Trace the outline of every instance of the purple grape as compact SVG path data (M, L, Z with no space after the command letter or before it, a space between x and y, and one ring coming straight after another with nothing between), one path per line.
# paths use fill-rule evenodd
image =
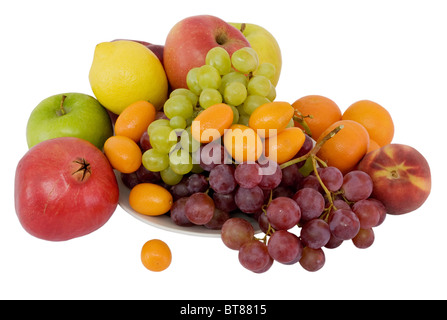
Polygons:
M299 170L298 166L296 164L292 164L282 169L282 180L280 186L292 187L296 187L299 186L300 182L302 181L303 177Z
M353 244L358 248L362 249L369 248L373 243L375 239L375 237L374 232L372 228L367 228L369 229L360 229L356 236L352 239Z
M214 214L215 205L211 197L204 193L195 193L189 197L185 205L185 214L188 219L193 223L197 225L202 225L208 223L212 218Z
M194 224L186 217L185 212L185 208L188 198L186 197L175 200L170 210L170 217L173 222L177 225L182 226L191 226Z
M256 187L248 189L240 187L236 191L234 199L236 204L241 211L245 213L254 213L260 211L264 203L264 194L262 190L258 185Z
M268 252L267 246L262 242L258 240L254 239L244 244L243 244L239 250L238 258L242 266L249 270L257 273L264 272L272 265L271 261L272 259Z
M266 210L267 218L270 223L275 230L288 230L297 225L301 218L301 212L300 208L296 202L292 199L285 197L279 197L272 200L268 206Z
M268 160L264 163L260 165L262 172L262 178L258 186L264 189L270 190L275 188L281 183L282 177L282 171L278 164L276 162Z
M256 186L261 182L262 178L262 172L260 167L257 163L253 162L244 162L236 166L234 174L235 181L243 188L252 188Z
M305 247L302 252L302 256L299 262L304 269L310 272L314 272L319 270L324 266L325 262L325 255L322 249L314 249L307 247Z
M214 213L212 218L208 223L204 224L205 228L216 230L220 230L225 222L229 219L230 219L230 216L228 212L215 208Z
M325 202L324 198L321 193L320 193L314 189L310 188L303 188L295 193L293 198L299 206L301 210L302 219L303 223L312 219L317 218L321 215L324 210L325 206Z
M216 208L227 212L231 212L237 209L238 208L235 202L235 192L230 193L226 194L223 194L215 192L212 196L215 204Z
M300 238L304 245L313 249L317 249L322 247L327 244L331 237L331 232L328 224L324 220L316 218L318 219L313 219L305 223L301 229Z
M343 209L339 209L329 214L329 226L332 234L336 237L343 240L349 240L354 238L360 229L360 222L358 218L355 213L350 210Z
M381 218L381 214L378 207L376 203L368 199L364 199L357 202L352 206L352 211L356 214L359 219L360 223L360 228L364 229L368 229L376 226Z
M235 180L234 175L235 170L233 165L221 164L216 166L210 171L209 176L209 184L212 189L216 192L225 194L230 193L236 188L237 184Z
M252 240L254 236L254 229L252 225L248 221L242 218L234 217L227 220L223 225L221 229L221 238L224 244L229 248L235 250L240 250L241 246L248 242Z
M318 172L319 175L321 180L328 190L333 192L338 191L341 187L343 183L343 175L341 171L337 168L335 167L328 167L324 168L321 168Z
M278 230L273 233L270 237L267 245L268 251L270 255L274 260L284 264L291 264L298 261L301 257L303 247L299 238L294 234L285 230Z
M228 163L227 158L228 160L228 155L224 147L220 143L212 142L205 145L202 145L199 150L194 155L199 158L194 160L199 160L198 162L204 170L209 171L218 165Z
M343 241L344 240L336 238L331 232L331 234L330 238L328 242L324 247L325 247L329 249L334 249L340 246L343 242Z
M187 178L185 183L188 190L190 194L193 194L199 192L204 192L208 189L209 185L207 180L205 176L201 174L193 173L195 174L192 174Z
M341 188L343 192L345 197L350 201L356 202L361 200L366 199L371 195L373 188L373 183L371 177L367 173L358 170L354 170L346 174L343 179L343 184Z

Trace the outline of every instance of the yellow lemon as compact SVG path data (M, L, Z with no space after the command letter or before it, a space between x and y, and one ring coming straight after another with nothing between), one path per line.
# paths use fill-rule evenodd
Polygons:
M90 85L95 96L102 105L113 113L119 114L128 106L136 101L145 100L151 102L159 111L167 99L168 89L168 81L163 67L160 61L155 54L143 45L133 41L121 40L117 41L99 43L96 47L92 64L89 75Z

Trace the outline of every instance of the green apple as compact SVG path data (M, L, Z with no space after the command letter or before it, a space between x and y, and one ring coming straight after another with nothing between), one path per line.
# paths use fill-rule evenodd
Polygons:
M260 26L255 24L245 23L229 23L241 31L248 41L253 49L257 52L259 59L259 63L267 62L273 64L276 68L276 72L274 80L272 82L273 85L276 86L279 80L282 64L282 58L280 48L276 40L272 34L264 28Z
M77 137L89 141L101 150L105 142L113 133L113 127L109 116L105 108L94 98L88 95L80 93L66 93L52 96L45 99L36 106L29 117L26 130L27 143L29 148L43 141L59 137Z

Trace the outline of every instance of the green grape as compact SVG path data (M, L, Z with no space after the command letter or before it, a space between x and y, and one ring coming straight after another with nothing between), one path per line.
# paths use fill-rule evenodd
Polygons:
M265 97L257 95L249 95L245 101L243 105L244 112L248 115L251 115L256 108L263 104L271 102L270 100L269 100Z
M179 183L182 180L183 176L182 174L177 174L176 171L175 173L169 165L168 167L160 172L160 175L163 181L164 182L169 185L175 185Z
M211 106L222 102L222 96L218 90L210 88L205 88L200 95L199 99L199 103L202 108L206 109Z
M156 127L163 126L170 126L170 121L166 119L157 119L150 123L147 130L149 137L150 137L152 132Z
M188 89L184 88L177 88L171 92L170 96L169 96L170 98L176 95L183 95L189 98L193 106L196 106L198 102L198 97L195 93Z
M240 116L243 115L249 115L245 112L244 108L244 104L240 104L242 105L236 106L236 110L237 109Z
M195 152L196 151L200 148L200 142L199 142L192 137L191 130L192 130L191 126L189 126L184 130L183 130L180 136L180 144L182 149L186 150L191 153Z
M201 164L193 164L193 166L191 172L194 173L201 173L205 170L199 165Z
M192 158L189 152L181 148L175 150L171 152L169 156L169 160L170 168L176 173L180 175L183 175L189 173L192 169L193 165Z
M211 49L207 52L206 59L206 64L214 67L219 71L220 75L224 75L230 72L231 70L231 61L229 53L223 48L221 47L215 47Z
M223 96L226 103L235 106L242 104L245 100L247 96L247 90L246 86L239 82L232 82L227 85L224 91L224 96Z
M244 47L234 52L231 57L231 61L234 68L242 73L247 74L256 70L258 66L258 57L256 53L252 48L248 47Z
M203 89L210 88L214 89L218 89L220 87L221 83L221 76L218 70L212 66L208 65L204 65L200 67L199 68L197 75L198 83L202 90Z
M294 127L295 124L293 118L291 118L286 126L286 128Z
M170 127L174 129L185 129L187 124L187 122L184 117L180 116L175 116L170 119Z
M198 79L199 66L195 68L193 68L188 72L186 80L189 90L198 96L199 96L202 90L202 89L199 84Z
M266 97L268 100L273 101L276 99L276 89L274 85L273 86L272 84L271 89L269 93Z
M233 120L232 124L237 124L239 120L239 113L238 109L234 106L233 105L229 105L231 108L233 112Z
M256 75L260 75L264 76L270 80L272 82L275 76L276 72L276 67L271 63L264 62L259 65L258 68L254 74Z
M241 114L239 117L238 123L243 125L248 126L250 116L245 114Z
M169 165L169 155L166 153L162 153L158 151L155 149L151 148L143 153L142 158L142 163L145 168L150 171L154 172L158 172L166 169Z
M268 79L264 76L253 76L248 83L247 88L247 90L249 95L257 95L265 97L270 93L272 84L271 83L269 79Z
M237 71L234 71L227 74L222 77L221 85L219 89L222 95L223 94L226 87L229 83L238 82L242 83L246 87L248 83L248 79L246 75L242 73Z
M192 116L193 112L193 106L190 100L187 96L183 95L175 95L167 99L164 105L164 112L166 116L170 119L176 116L180 116L186 119Z
M152 129L150 136L149 134L151 146L155 149L162 153L169 153L170 150L172 146L174 146L177 142L177 138L173 139L171 133L174 130L169 126L158 126Z

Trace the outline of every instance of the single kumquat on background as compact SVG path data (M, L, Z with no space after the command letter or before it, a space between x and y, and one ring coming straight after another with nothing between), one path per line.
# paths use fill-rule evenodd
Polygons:
M367 152L369 147L370 139L367 130L360 124L351 120L340 120L329 126L320 136L320 138L317 143L333 130L339 126L343 125L343 128L331 138L325 142L317 154L320 159L326 162L327 165L337 167L344 174L354 169L358 163Z
M130 173L134 172L139 169L142 163L142 153L140 148L137 143L128 137L124 136L112 136L107 139L104 145L104 152L109 161L113 168L123 173Z
M170 192L161 186L156 184L150 183L141 183L132 188L129 195L129 203L132 209L141 214L152 216L156 216L161 215L169 211L173 203L173 198Z
M377 103L369 100L362 100L354 103L346 109L342 116L342 120L353 120L363 125L369 133L370 138L376 142L381 147L388 144L392 141L394 134L394 124L390 114L386 109Z
M141 252L141 260L143 264L148 270L156 272L162 271L168 268L171 263L172 259L172 254L170 249L168 245L163 241L158 239L154 239L146 242L143 246Z
M156 113L156 109L152 104L147 101L138 101L133 103L124 109L119 115L115 123L115 135L127 136L136 142L138 142L143 134L147 129L150 124L155 120Z
M324 131L332 124L342 119L342 114L340 109L336 103L330 99L320 95L308 95L296 100L292 105L295 110L295 126L296 126L302 129L315 140L318 140L322 133Z

